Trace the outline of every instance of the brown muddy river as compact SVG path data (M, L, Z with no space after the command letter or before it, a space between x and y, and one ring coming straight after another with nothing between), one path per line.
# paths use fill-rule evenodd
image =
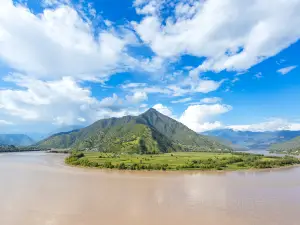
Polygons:
M7 225L124 225L200 225L300 225L300 167L287 169L259 172L196 173L168 172L128 172L89 170L68 167L63 164L63 156L59 155L42 153L18 153L14 154L0 154L0 225Z

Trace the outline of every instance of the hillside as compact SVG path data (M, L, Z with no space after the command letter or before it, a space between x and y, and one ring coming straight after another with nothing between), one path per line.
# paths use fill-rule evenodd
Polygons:
M272 144L281 143L292 139L298 136L300 136L300 131L288 131L286 130L270 132L262 132L240 131L235 131L231 129L224 129L220 130L216 130L205 132L204 134L217 137L226 140L230 141L233 145L243 147L247 149L268 149Z
M28 136L24 134L0 134L0 145L6 145L23 146L28 146L34 144L34 140L33 140Z
M288 141L282 143L276 144L271 145L270 150L273 152L286 153L299 154L300 152L300 136L297 137Z
M38 143L38 146L45 148L75 148L81 150L86 150L112 152L125 152L148 153L168 152L179 151L205 151L228 150L230 149L219 142L202 135L198 134L182 124L164 115L153 109L149 109L148 111L138 116L127 116L120 118L113 118L100 120L85 128L71 132L62 133L54 135Z

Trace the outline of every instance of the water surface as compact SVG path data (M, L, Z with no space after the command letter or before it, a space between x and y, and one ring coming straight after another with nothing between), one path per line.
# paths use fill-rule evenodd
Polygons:
M69 167L63 164L64 155L41 153L8 153L0 155L0 224L7 225L92 225L107 224L142 225L165 224L180 225L184 224L221 225L294 225L299 224L300 194L300 167L260 172L223 172L219 173L173 172L129 172L89 170Z

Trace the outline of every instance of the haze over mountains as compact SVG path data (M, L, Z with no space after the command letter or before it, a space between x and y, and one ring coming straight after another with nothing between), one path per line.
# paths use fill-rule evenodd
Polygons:
M270 150L274 152L292 153L300 153L300 136L297 137L292 139L281 143L277 143L270 146Z
M246 149L256 150L257 149L262 149L266 150L270 148L270 146L276 143L282 143L290 140L299 136L300 136L300 131L291 131L287 130L277 131L257 132L247 131L237 131L230 129L224 129L220 130L216 130L208 131L203 134L207 135L214 136L218 138L230 141L233 145L242 147Z
M5 145L25 146L29 146L34 144L55 134L77 130L83 128L83 126L79 125L70 125L66 126L63 126L47 134L38 133L14 134L0 134L0 145L6 146Z
M198 134L179 122L168 117L160 113L154 109L150 109L139 116L127 116L119 118L102 119L87 127L76 131L57 134L50 137L38 143L38 146L45 148L68 148L87 149L97 151L111 151L150 153L181 151L201 151L224 150L229 150L230 148L211 138Z
M35 143L35 141L28 136L24 134L0 134L0 145L8 145L23 146L27 146L31 145Z

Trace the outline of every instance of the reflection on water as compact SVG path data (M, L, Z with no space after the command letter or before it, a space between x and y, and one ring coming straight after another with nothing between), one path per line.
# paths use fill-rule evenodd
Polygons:
M64 155L54 155L43 153L25 153L21 154L6 154L0 155L0 225L82 225L116 224L141 225L165 224L180 225L185 224L240 225L257 224L274 225L278 224L293 225L299 224L300 192L300 168L254 172L205 173L191 172L187 173L177 172L129 172L89 170L64 166L63 161Z

